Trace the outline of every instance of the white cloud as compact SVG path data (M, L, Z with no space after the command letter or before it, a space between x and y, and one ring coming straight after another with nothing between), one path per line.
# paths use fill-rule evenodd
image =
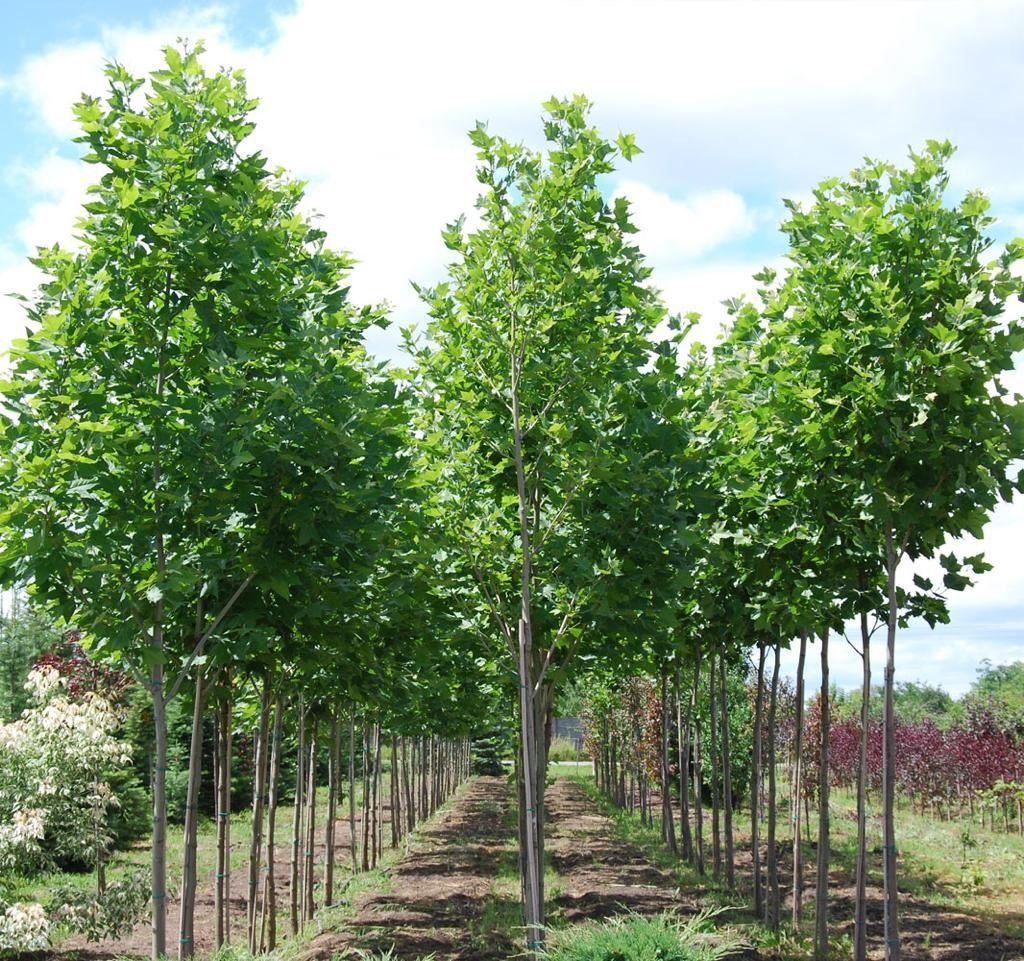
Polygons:
M6 78L6 87L28 105L38 119L64 141L79 133L72 107L84 94L99 95L105 88L104 72L106 60L117 60L134 69L155 67L160 55L160 48L180 37L204 38L215 64L225 53L230 59L236 52L225 40L224 11L216 6L204 11L184 9L161 18L148 28L110 26L102 27L99 40L55 46L26 60L13 76Z
M7 367L5 352L13 339L23 336L25 327L25 303L9 295L16 294L28 296L39 282L39 271L22 257L15 256L9 251L0 251L0 372Z
M52 151L35 168L23 171L21 178L39 199L30 206L27 216L18 226L17 237L25 249L30 250L40 246L48 246L59 240L65 244L71 241L70 229L82 213L82 206L87 198L87 189L96 180L100 173L96 167L61 156Z
M639 231L638 240L642 250L655 263L667 266L673 262L689 260L705 254L726 243L751 236L757 225L757 219L742 197L734 191L723 189L693 194L682 200L673 199L668 193L656 190L646 184L631 180L620 182L613 195L629 199L632 218Z
M673 269L659 270L657 262L653 280L661 290L666 303L673 312L683 313L698 312L702 317L688 338L689 343L699 342L709 346L714 344L729 319L723 301L743 296L755 303L758 284L752 276L766 266L781 272L785 265L780 257L766 260L732 261L709 261Z
M310 181L309 202L321 211L332 242L359 257L352 290L359 299L392 301L403 323L420 315L408 281L437 278L446 256L437 234L444 223L471 208L476 192L472 150L463 133L477 119L491 118L495 129L537 141L539 102L552 94L585 91L599 103L595 119L605 130L634 129L646 152L630 167L630 190L656 267L711 252L716 245L749 234L754 213L730 187L760 186L771 198L856 161L863 150L898 155L921 128L922 102L932 111L952 58L1013 34L1012 23L1022 16L1012 5L993 5L984 19L968 4L898 5L886 10L886 31L857 4L638 4L624 17L619 3L536 3L521 4L513 18L500 6L475 3L413 4L340 4L325 0L302 0L293 13L278 18L276 38L263 49L234 45L224 11L170 13L148 29L106 28L95 42L55 47L25 63L8 83L56 135L71 134L70 104L83 90L102 91L102 57L116 57L138 72L156 65L159 47L183 35L207 38L211 61L246 68L253 93L261 98L256 139L270 157ZM964 151L990 172L992 155L1015 156L984 137ZM990 56L985 67L993 74L1004 61ZM972 82L990 92L986 75ZM658 275L666 289L677 281Z

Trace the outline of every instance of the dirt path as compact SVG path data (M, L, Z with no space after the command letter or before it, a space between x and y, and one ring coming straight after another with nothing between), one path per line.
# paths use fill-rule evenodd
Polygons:
M517 951L510 937L510 911L518 922L518 884L501 883L503 877L515 873L514 810L506 778L482 777L473 782L445 817L421 831L414 851L388 871L390 883L388 892L368 894L357 900L355 918L340 931L327 932L312 941L302 956L303 961L329 957L344 950L393 951L396 958L411 959L432 955L439 961L503 961Z
M549 816L548 837L545 843L554 868L561 877L562 893L549 901L549 910L557 911L568 922L605 917L626 911L654 914L670 909L685 910L696 908L683 897L668 874L658 868L635 846L617 836L613 822L599 811L598 806L579 784L570 779L561 778L547 791L546 802Z

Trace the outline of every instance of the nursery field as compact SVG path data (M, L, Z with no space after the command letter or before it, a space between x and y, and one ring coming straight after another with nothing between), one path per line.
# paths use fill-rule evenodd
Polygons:
M323 959L358 952L447 961L498 961L515 955L520 923L514 794L508 778L484 776L472 779L399 849L388 853L377 870L362 875L341 871L339 904L320 913L303 934L276 953L284 961ZM546 882L548 923L553 933L579 923L633 913L655 918L672 911L684 918L708 911L718 912L718 930L743 958L810 958L810 940L766 931L752 919L744 896L750 884L749 821L736 820L738 893L703 878L663 847L659 826L642 824L637 814L615 808L596 790L591 773L574 764L554 765L547 793L548 820ZM1024 839L978 828L965 846L960 825L943 823L904 808L898 814L905 899L905 957L919 961L1011 961L1024 955ZM837 957L848 951L853 927L841 919L851 916L855 853L855 822L851 795L833 795L833 870L830 883ZM92 961L147 955L149 927L141 923L131 935L93 946L73 936L57 943L46 956L56 961ZM212 952L215 832L203 829L199 837L200 892L196 904L197 951ZM874 929L881 921L880 861L876 856L869 891L869 919ZM244 899L237 897L232 942L244 940ZM141 848L119 857L114 870L145 860ZM347 820L338 821L339 859L348 851ZM231 861L236 871L244 865L243 844L237 843ZM63 881L88 886L93 877L68 874ZM288 852L282 845L279 861L286 865ZM236 824L241 832L247 827L244 814ZM287 872L282 870L281 886L287 888ZM173 900L168 913L176 920Z
M419 320L403 328L401 358L374 357L367 345L394 321L390 301L360 305L351 296L356 257L332 247L299 182L252 145L258 106L241 71L210 67L203 44L179 40L147 76L110 62L104 91L74 105L81 159L95 175L72 245L39 248L31 263L41 278L0 384L0 914L0 959L27 957L416 961L718 961L729 956L824 961L1018 961L1024 951L1024 663L982 663L956 696L896 675L898 640L910 623L950 623L951 594L967 590L993 566L973 543L1024 487L1024 398L1012 390L1024 345L1024 239L1000 233L984 192L953 197L954 145L929 139L901 164L872 159L781 205L785 257L753 274L757 295L728 299L720 331L698 343L698 315L668 310L628 198L609 186L643 152L632 133L603 134L581 93L545 101L535 146L476 125L467 133L478 199L440 231L447 257L433 285L414 282ZM829 681L837 645L857 666L845 691Z

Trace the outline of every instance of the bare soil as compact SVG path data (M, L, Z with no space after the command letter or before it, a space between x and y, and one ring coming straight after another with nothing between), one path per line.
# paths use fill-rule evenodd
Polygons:
M578 783L570 779L560 778L547 790L548 834L545 844L554 868L561 877L564 893L549 901L549 908L554 908L569 922L607 917L627 911L648 915L670 910L684 911L696 909L696 904L684 897L669 874L652 864L639 848L617 837L613 822L600 812L594 802Z
M127 935L98 944L87 942L84 936L77 935L66 939L50 951L33 954L32 958L41 961L110 961L121 958L149 958L152 940L150 921L147 916ZM216 945L215 896L215 873L211 871L199 874L194 921L195 954L201 959L213 952ZM274 844L278 943L289 937L291 888L290 867L292 848L290 833L279 821L277 836L279 843ZM246 917L247 869L243 867L232 871L230 895L231 943L246 945ZM349 818L336 819L335 840L335 890L338 894L344 885L351 863L351 832ZM319 811L318 839L314 846L315 898L320 901L323 895L321 884L326 858L323 813ZM169 956L177 957L180 911L180 898L168 899L167 943ZM244 851L248 857L249 831L233 830L231 837L232 852ZM386 848L391 836L390 806L385 798L381 831ZM357 808L355 827L357 837L361 837L362 817Z
M433 955L437 961L495 961L511 957L517 949L505 922L507 911L495 904L494 884L514 847L513 803L506 778L483 777L476 779L444 818L421 830L414 852L388 870L390 881L388 893L373 893L356 900L356 916L342 931L326 932L313 940L301 957L302 961L325 958L346 951L392 951L397 959L412 959Z

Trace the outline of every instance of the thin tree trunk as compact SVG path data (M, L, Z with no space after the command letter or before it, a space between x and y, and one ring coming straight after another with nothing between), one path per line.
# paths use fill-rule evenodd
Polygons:
M882 798L883 806L883 871L884 907L885 961L899 961L901 948L898 918L897 859L894 816L895 804L896 769L894 691L895 655L895 642L898 623L898 612L896 588L896 575L899 562L892 524L886 525L887 587L888 612L887 625L887 656L884 678L883 740Z
M520 736L522 756L520 768L519 795L521 862L524 925L526 929L527 953L532 959L542 944L542 903L539 853L537 847L537 813L535 804L536 750L534 691L529 664L530 650L525 617L519 621L520 703Z
M796 680L793 779L790 803L790 812L792 824L793 869L792 924L794 930L798 930L802 919L803 878L803 864L801 842L801 801L803 781L802 761L804 712L804 676L807 642L807 631L801 629Z
M360 808L361 812L361 856L362 870L367 872L370 868L370 827L369 808L371 795L370 776L370 770L369 766L372 762L370 734L370 722L364 718L362 744L362 795Z
M711 764L712 777L711 788L712 812L713 872L713 876L716 881L720 880L722 864L719 793L720 759L718 747L717 672L718 657L713 649L709 659L709 712Z
M758 644L758 660L754 716L752 764L751 771L751 839L754 909L756 916L761 917L764 909L761 864L759 829L760 823L760 791L762 756L762 736L763 724L765 645L764 639L759 639Z
M866 907L867 863L866 799L867 791L867 769L870 723L871 678L870 653L870 634L867 612L861 612L860 617L862 648L862 689L861 726L858 765L857 800L857 855L855 905L855 927L853 961L867 961L867 911Z
M275 950L277 937L277 910L275 868L276 819L279 803L279 793L284 703L279 693L275 699L273 736L272 737L267 824L267 848L264 914L266 922L267 946L270 951Z
M166 954L166 922L167 918L166 895L167 884L166 847L167 806L166 799L167 743L167 724L166 703L164 695L164 670L162 662L151 667L150 678L153 712L154 736L153 801L153 833L151 854L152 948L152 956L155 961ZM153 634L162 636L162 629L158 625ZM155 642L162 649L162 642Z
M694 725L694 789L695 811L695 849L697 870L703 876L706 869L704 846L703 783L702 729L699 708L699 690L702 659L701 645L698 638L696 645L691 707Z
M359 867L358 848L358 838L356 830L355 803L355 757L356 749L355 726L355 711L353 707L349 719L349 744L348 767L349 817L350 849L353 874L357 872Z
M828 914L828 884L830 827L829 822L829 755L830 721L828 653L829 628L821 632L821 675L820 730L821 736L819 770L819 811L816 894L815 903L815 961L827 961L829 949Z
M339 787L340 739L340 729L336 712L332 710L330 723L328 765L328 804L325 833L324 906L333 906L335 856L335 843L338 791Z
M403 736L400 740L402 776L402 786L404 794L406 833L411 833L415 828L415 810L413 805L409 764L408 738Z
M780 646L777 642L774 646L774 655L768 719L768 795L767 858L767 882L768 890L766 923L773 929L779 928L781 913L781 898L776 840L777 813L776 754L776 733L778 690L780 663Z
M693 837L690 822L689 783L690 749L690 731L691 713L688 705L684 725L683 715L681 677L680 669L677 665L674 680L674 690L676 713L678 773L680 796L680 831L682 843L682 856L688 863L693 863L694 857Z
M296 767L295 794L293 810L292 841L292 851L290 867L290 915L291 933L294 937L300 929L299 901L300 891L300 844L303 837L303 799L305 776L305 708L303 699L300 694L298 712L298 743L296 755Z
M197 875L198 802L201 783L203 730L203 720L206 697L203 667L197 667L196 676L193 721L190 744L188 780L186 792L181 898L178 957L182 961L194 955L194 923Z
M402 821L399 800L399 794L400 780L398 768L398 753L396 739L393 734L390 739L390 763L391 767L389 783L391 843L392 850L398 847L400 839L399 835Z
M663 667L661 678L661 695L662 703L661 718L662 740L662 774L661 778L663 834L670 849L673 853L678 853L678 849L671 803L671 796L669 706L667 668Z
M233 731L231 677L226 671L225 678L227 693L225 708L225 774L224 789L225 793L224 842L225 861L224 866L224 926L225 944L231 944L231 825L232 793L231 789L233 744Z
M314 892L314 865L316 830L316 765L318 742L318 722L311 724L309 743L308 784L306 793L307 819L305 834L304 867L302 902L302 915L303 921L311 919L315 911Z
M381 728L379 721L374 724L374 749L373 794L372 798L373 808L373 865L375 868L382 852L381 795L380 785L381 779Z
M721 725L721 738L723 785L724 830L726 879L729 890L735 889L735 873L732 782L731 777L731 761L727 683L727 665L724 650L719 663Z
M248 870L247 901L247 945L249 953L255 953L257 948L257 934L256 929L259 870L261 861L264 803L268 765L269 722L271 706L271 677L269 672L264 679L255 753L251 835Z
M218 949L226 943L225 923L226 879L227 875L226 864L228 857L226 827L228 818L227 771L227 728L230 724L225 715L226 695L222 690L222 699L218 702L215 714L215 772L216 776L215 797L217 839L216 844L215 913L215 942Z

